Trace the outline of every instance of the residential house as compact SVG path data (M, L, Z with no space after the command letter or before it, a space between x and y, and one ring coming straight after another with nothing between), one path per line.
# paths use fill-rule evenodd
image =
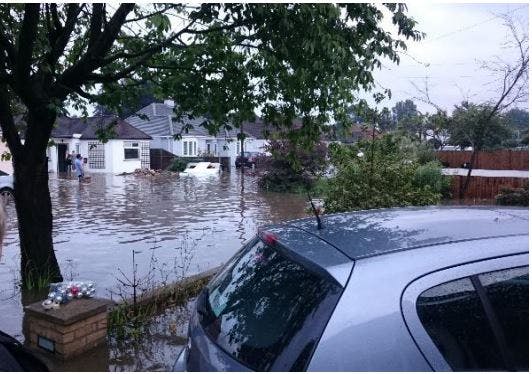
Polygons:
M48 149L48 168L50 172L67 172L66 155L73 153L82 155L87 172L98 173L115 173L132 172L137 169L150 167L150 160L149 149L151 137L133 126L126 121L112 115L82 118L59 117L51 135L52 144ZM111 126L113 134L105 144L98 139L97 133L98 129L104 129Z
M200 156L230 157L230 165L234 165L236 157L240 154L241 143L237 140L240 129L234 127L230 130L222 129L215 135L210 134L202 124L206 119L202 117L181 119L177 119L174 110L174 102L167 99L164 103L153 103L141 109L134 115L129 117L125 120L152 137L150 144L151 149L163 149L177 156L193 158ZM246 135L244 146L244 151L259 149L262 141L256 142L256 138L246 132L246 127L243 128ZM190 125L189 131L184 130L186 125ZM179 139L175 138L178 134L182 135Z
M247 121L242 124L243 130L246 135L244 149L246 151L252 152L267 153L266 149L269 143L270 134L275 133L276 129L271 125L265 122L262 118L257 118L253 121Z

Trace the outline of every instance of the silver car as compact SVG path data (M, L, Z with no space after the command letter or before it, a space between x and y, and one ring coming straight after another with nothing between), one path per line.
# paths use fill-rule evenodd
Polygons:
M266 228L242 248L211 281L198 297L190 323L188 344L174 365L174 370L203 371L475 371L528 370L528 210L496 207L429 207L364 211L323 216L323 229L318 229L314 219L304 219Z

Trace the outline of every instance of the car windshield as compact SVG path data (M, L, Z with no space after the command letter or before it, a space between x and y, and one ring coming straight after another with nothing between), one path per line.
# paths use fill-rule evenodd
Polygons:
M208 336L225 351L249 368L260 371L300 371L305 369L317 343L340 296L342 287L309 271L299 264L287 258L275 248L255 239L232 259L225 268L210 284L198 299L198 311L200 322Z

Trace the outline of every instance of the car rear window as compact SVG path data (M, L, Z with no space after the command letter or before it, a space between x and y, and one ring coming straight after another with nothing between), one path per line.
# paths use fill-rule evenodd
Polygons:
M220 347L247 367L259 371L300 371L305 370L316 345L341 294L342 288L333 281L309 271L301 265L285 257L281 251L256 239L243 249L229 262L221 273L211 281L198 300L198 311L200 322L208 336Z

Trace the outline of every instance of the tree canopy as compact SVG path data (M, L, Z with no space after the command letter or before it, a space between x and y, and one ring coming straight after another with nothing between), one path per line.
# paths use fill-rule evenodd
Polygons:
M486 105L472 104L464 101L461 105L455 107L451 117L448 122L449 142L451 144L457 145L463 148L470 146L478 151L500 147L511 135L510 129L501 115L490 115L493 107Z
M416 22L406 15L406 6L402 4L238 4L109 4L1 3L0 8L0 125L13 157L15 173L15 201L18 215L23 277L56 277L59 271L53 250L51 202L48 187L46 149L56 118L69 105L82 109L88 101L116 110L133 107L148 83L153 86L157 97L172 96L178 105L178 116L208 115L205 126L214 132L231 122L236 125L258 111L271 123L289 128L295 118L302 119L302 127L287 130L287 138L294 142L310 145L317 139L324 125L331 120L346 122L347 106L355 101L356 91L373 88L372 71L380 66L382 58L399 62L398 51L406 48L405 39L419 39L423 35L415 29ZM396 31L394 35L383 27L385 16L390 17ZM16 126L20 117L25 125L21 130Z

